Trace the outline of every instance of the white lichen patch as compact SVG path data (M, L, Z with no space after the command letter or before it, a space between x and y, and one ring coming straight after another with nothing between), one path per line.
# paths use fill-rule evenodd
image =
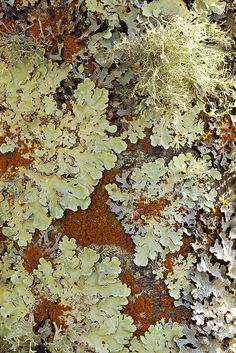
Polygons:
M222 223L222 229L214 243L209 249L208 254L204 250L204 237L200 233L196 241L193 245L196 252L197 264L192 277L192 287L191 294L186 298L188 305L190 305L193 311L193 324L191 328L184 327L184 337L177 340L180 349L180 353L211 353L220 352L234 353L236 348L235 341L236 330L235 326L236 318L235 295L235 273L231 270L235 263L236 256L236 252L233 245L234 241L233 230L230 231L230 220L234 212L233 208L227 205L221 206L221 211L224 212L225 219ZM189 351L189 344L193 347Z

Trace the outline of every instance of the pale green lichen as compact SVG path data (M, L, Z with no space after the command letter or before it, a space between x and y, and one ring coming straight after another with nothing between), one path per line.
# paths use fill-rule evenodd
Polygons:
M131 341L130 352L135 353L178 353L179 350L177 345L174 340L182 336L182 330L181 326L177 323L166 323L162 320L156 323L155 325L151 325L144 335L139 338L140 339L135 338Z
M204 131L204 125L202 121L196 115L203 109L203 105L198 105L191 109L187 112L181 115L178 111L174 116L167 114L163 117L161 117L159 123L154 124L153 127L151 137L150 136L152 146L162 146L166 149L171 148L179 148L187 144L189 146L193 145L193 143L203 135Z
M145 17L155 17L157 18L162 15L164 16L175 15L184 16L188 15L189 12L186 5L183 0L156 0L152 1L144 1L141 8L142 10L142 15Z
M204 13L210 14L215 13L219 15L223 14L225 10L226 6L226 1L222 0L196 0L194 4L194 7L199 11L204 11Z
M16 146L15 142L11 139L8 136L7 138L6 136L5 141L0 147L0 152L3 153L13 152Z
M140 139L144 138L146 128L152 128L150 138L152 146L161 146L166 149L170 148L179 148L186 145L190 146L204 134L204 124L197 115L204 109L204 104L200 103L199 104L190 109L186 112L182 114L177 111L173 114L171 111L167 112L163 115L155 110L151 109L147 109L140 106L136 112L137 114L132 124L128 125L128 129L122 133L122 138L128 138L132 143L136 143Z
M11 64L11 65L15 64L21 60L27 58L32 60L39 59L44 52L44 48L39 43L36 38L32 37L28 37L23 33L19 34L12 29L11 31L8 30L7 32L1 31L0 36L0 58L5 61Z
M181 297L188 295L191 291L192 287L191 282L191 278L194 272L194 265L196 261L196 257L192 254L188 254L187 258L185 258L181 255L176 259L174 261L173 270L169 273L164 281L167 286L169 293L169 295L175 299L179 299Z
M137 103L135 109L132 113L132 119L128 121L124 119L127 126L124 136L129 138L132 143L143 137L145 129L153 127L151 141L154 146L158 144L167 148L194 142L203 132L202 124L196 118L197 113L204 109L204 104L210 95L220 96L220 90L226 91L232 83L229 77L226 61L229 54L226 48L230 47L230 40L216 23L212 23L204 17L192 13L186 17L174 16L171 21L162 19L155 25L150 26L142 33L127 37L116 43L112 51L115 60L118 64L125 65L134 73L134 85L130 84L129 95L136 99ZM193 130L185 135L183 131L187 132L192 124Z
M145 98L145 105L159 108L165 113L167 110L184 112L188 110L192 104L209 94L213 94L216 89L227 76L227 71L225 65L227 54L223 49L224 45L229 45L229 41L218 25L210 22L194 15L184 18L176 16L171 23L163 22L147 30L144 34L133 36L130 38L125 37L123 41L115 45L114 50L122 53L121 61L126 62L135 71L136 79L134 90L134 94L139 96Z
M21 153L22 157L32 162L27 166L19 166L10 179L2 175L0 182L0 187L2 192L0 217L4 235L12 237L22 245L26 245L31 239L35 229L43 230L47 229L53 219L62 217L65 209L76 211L78 207L86 209L90 203L89 196L101 177L104 169L111 169L115 164L117 158L115 153L119 153L126 148L126 144L118 137L112 135L117 128L109 123L105 115L108 99L108 92L104 89L96 88L93 82L87 78L78 85L70 102L71 110L64 105L59 110L54 94L61 81L66 78L71 68L70 66L61 67L39 56L33 58L29 56L12 65L4 61L0 63L2 78L0 85L3 96L4 113L0 113L0 120L3 126L1 133L3 138L8 128L10 132L10 143L7 137L1 147L3 153L14 149Z
M101 1L93 0L86 0L85 2L88 13L88 17L94 27L97 14L99 14L99 19L101 20L107 21L107 28L91 36L89 43L90 52L94 54L96 59L101 60L105 64L104 58L102 58L97 50L100 47L107 48L111 48L115 40L121 37L118 30L121 26L123 22L127 27L128 36L140 30L146 22L147 23L163 15L176 15L185 16L189 12L183 0L158 0L147 3L146 1L142 2L135 0L99 0Z
M115 352L123 352L124 347L132 336L135 327L132 323L131 317L125 316L120 313L120 309L127 303L127 297L131 291L118 278L120 271L120 263L117 257L110 258L106 257L102 259L96 251L88 248L78 249L74 240L63 237L59 244L59 253L56 258L49 260L41 258L38 267L30 274L24 269L22 258L18 257L12 259L6 252L1 260L2 271L0 276L1 280L0 316L0 335L11 344L13 350L18 352L23 342L33 346L43 343L51 353L94 352L102 353ZM50 323L47 319L36 333L35 328L35 320L34 313L36 307L44 297L55 303L59 301L60 305L67 307L60 317L64 323L65 327L58 327L54 321Z
M164 159L156 159L154 162L144 163L141 168L135 168L131 174L127 183L127 174L117 180L124 184L119 187L115 184L110 184L106 186L110 199L108 203L117 216L121 221L127 233L131 234L136 247L136 252L134 261L137 265L146 266L149 258L155 261L159 256L164 257L167 253L178 251L182 243L182 237L184 229L183 225L186 218L190 211L196 211L200 209L208 211L213 205L218 192L211 186L214 179L219 179L221 175L212 165L210 157L206 155L201 159L195 158L191 153L176 155L166 166ZM148 205L154 204L154 211L148 212Z

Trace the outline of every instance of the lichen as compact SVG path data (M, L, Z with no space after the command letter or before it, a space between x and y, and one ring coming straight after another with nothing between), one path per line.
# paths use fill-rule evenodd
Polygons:
M215 13L219 15L220 15L225 11L226 5L226 1L222 0L196 0L195 4L194 5L198 11L203 11L207 14Z
M174 264L173 271L169 273L164 281L168 288L170 296L174 298L174 299L178 299L187 295L191 292L192 287L191 283L191 279L194 272L194 266L193 266L196 261L196 259L194 255L193 254L189 254L186 259L181 255L174 261Z
M201 234L193 245L197 258L197 265L192 278L193 287L192 285L191 295L187 299L193 311L193 319L194 325L190 328L184 328L184 338L177 340L181 353L189 352L194 353L205 353L224 352L233 353L235 349L235 321L236 317L235 304L235 272L231 271L235 262L236 253L233 247L234 239L229 222L234 212L232 208L227 205L221 207L224 213L225 219L222 223L222 228L217 239L215 239L207 252L204 248L204 239ZM190 343L192 347L191 350L187 349Z
M117 352L123 352L123 347L131 337L135 328L130 317L121 314L120 310L127 302L127 297L131 291L117 278L120 272L120 263L117 257L110 258L105 256L102 260L97 252L88 248L78 249L74 240L63 237L59 243L58 256L49 260L41 258L38 267L30 274L23 268L23 261L21 257L10 258L8 253L4 254L1 260L2 270L1 274L0 333L11 345L13 350L17 352L23 341L33 346L44 343L49 352L71 352L75 349L85 353L89 350L100 353Z
M227 46L230 42L217 24L211 23L193 14L188 17L184 18L176 16L171 23L163 22L158 24L149 29L143 34L134 36L130 38L125 37L123 41L118 43L114 48L115 53L117 51L121 53L121 62L126 62L135 71L136 79L134 90L134 94L144 98L146 106L156 107L163 112L167 110L184 112L191 107L192 103L195 103L207 95L214 93L217 87L221 85L221 81L226 79L227 75L225 64L227 54L223 49L223 45Z
M65 106L58 108L54 95L61 81L65 79L71 69L69 65L61 67L39 56L33 57L29 56L12 65L4 61L1 62L1 70L3 74L1 82L1 89L4 93L4 111L0 117L3 126L2 135L3 142L1 146L3 152L8 152L7 147L21 153L23 159L32 161L29 165L17 167L12 174L10 169L1 177L0 186L2 192L1 201L1 227L4 223L3 234L12 237L22 245L26 245L31 239L35 229L43 230L47 229L53 219L62 217L65 209L76 211L78 207L85 209L91 204L89 196L101 177L104 169L111 169L115 164L117 158L115 153L120 153L127 145L117 136L112 136L116 131L116 126L109 124L105 115L108 99L108 92L104 89L96 88L93 82L87 78L78 85L71 100L71 111ZM10 136L11 146L8 142L7 132ZM110 138L107 133L111 134Z
M124 136L129 138L132 143L143 137L145 128L154 128L150 138L153 146L160 145L165 147L178 147L186 143L190 145L202 134L202 127L196 116L200 111L205 109L203 102L208 101L210 96L220 96L221 91L227 91L233 85L226 62L229 55L230 40L216 23L212 23L205 18L192 13L186 17L174 16L171 22L163 19L152 25L147 26L146 30L132 36L124 36L123 41L118 41L111 50L116 63L127 66L134 74L133 84L127 87L128 94L136 103L130 119L123 119L127 126ZM187 133L192 125L191 133ZM152 6L152 2L148 5Z
M235 174L235 58L233 38L235 33L234 8L232 1L214 0L98 0L59 1L7 0L1 2L0 19L0 124L0 266L0 352L36 353L153 353L235 353L235 279L236 275L234 242L236 220L226 190L229 183L235 201L234 179L228 179Z
M131 343L130 352L135 353L143 353L147 352L160 353L178 353L178 349L177 345L174 340L175 339L182 336L182 331L181 326L176 323L170 324L172 323L165 323L162 319L161 321L149 327L148 331L142 336L138 339L134 338Z
M191 210L203 209L207 212L213 206L217 193L212 186L213 179L220 179L220 173L211 164L210 158L207 154L201 159L197 159L190 153L176 155L166 166L163 158L156 159L154 162L144 163L141 168L135 168L131 174L124 173L122 177L116 180L121 183L121 188L115 184L111 184L106 187L111 200L107 202L121 221L127 233L131 234L136 248L136 252L134 261L137 265L146 266L149 259L153 260L160 257L164 258L167 253L178 251L182 243L182 238L184 229L183 225L187 216Z

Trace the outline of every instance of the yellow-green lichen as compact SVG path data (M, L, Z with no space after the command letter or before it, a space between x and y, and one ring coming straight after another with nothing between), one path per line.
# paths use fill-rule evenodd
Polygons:
M63 237L59 244L59 252L56 258L48 260L41 258L38 267L30 274L24 270L22 258L18 257L12 259L6 252L0 261L3 271L0 276L1 280L0 315L0 334L11 345L13 350L17 352L22 343L27 343L33 347L37 344L43 344L51 353L72 353L74 349L78 352L93 352L104 353L123 352L123 347L130 339L135 328L130 317L122 315L120 311L127 302L127 297L131 291L118 278L120 271L120 263L117 257L100 259L99 253L89 248L78 249L74 240ZM59 322L63 324L59 326L58 322L52 322L48 319L40 324L40 328L36 329L35 316L37 312L37 307L43 298L48 298L51 304L55 303L65 310L60 313Z
M0 115L0 120L3 127L1 134L5 141L0 147L3 153L15 150L20 153L24 159L32 162L26 166L20 166L13 171L9 180L9 172L0 178L0 187L2 192L1 199L0 224L4 226L3 231L4 235L12 237L24 246L31 239L35 229L44 230L48 227L53 219L62 217L65 209L76 211L78 207L85 209L90 203L89 196L101 177L104 169L111 169L115 164L117 158L115 153L119 153L125 149L126 145L119 137L113 136L117 128L109 123L105 116L108 99L108 92L104 89L96 88L93 82L87 78L78 85L70 102L71 108L64 105L59 110L55 97L56 90L62 80L66 78L71 68L70 66L59 67L58 65L38 56L34 59L29 56L12 65L4 61L0 62L0 70L4 75L0 84L4 99L2 103L4 110ZM6 135L10 133L10 141Z
M196 261L196 257L192 254L188 254L187 258L185 258L181 255L176 259L174 260L174 264L173 269L167 276L164 282L167 286L170 296L174 298L174 299L178 299L189 294L191 291L192 287L191 282L191 278L194 272L194 265Z
M211 186L214 179L219 179L221 175L212 165L210 158L207 154L202 158L197 159L190 153L176 155L166 166L163 158L157 159L154 162L144 163L141 168L135 168L128 178L128 184L126 179L128 175L125 172L122 177L118 179L121 184L120 187L115 184L110 184L106 186L110 199L108 203L121 221L127 233L131 234L136 247L136 252L134 261L137 265L146 266L149 259L154 260L160 257L164 258L167 253L178 251L182 243L182 237L184 230L184 223L190 212L195 212L200 209L207 211L213 206L217 194L216 190Z
M166 323L162 320L154 325L151 325L145 335L140 337L140 339L134 338L131 343L130 352L135 353L178 353L179 350L177 345L174 340L182 336L182 329L180 325L176 323L170 324L172 323Z

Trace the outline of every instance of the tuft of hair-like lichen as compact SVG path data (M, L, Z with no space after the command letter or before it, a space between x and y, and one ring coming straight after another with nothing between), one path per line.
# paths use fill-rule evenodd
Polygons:
M135 79L133 91L134 95L140 97L146 106L150 106L166 111L187 111L198 99L202 100L205 96L214 94L217 88L221 86L222 81L227 79L228 74L225 62L227 55L225 48L230 45L230 41L225 34L216 23L211 23L206 18L193 14L186 17L175 16L169 21L163 19L154 26L149 26L144 33L135 35L128 37L124 37L123 41L116 43L113 51L115 55L120 55L118 62L125 63L134 70L135 75Z

